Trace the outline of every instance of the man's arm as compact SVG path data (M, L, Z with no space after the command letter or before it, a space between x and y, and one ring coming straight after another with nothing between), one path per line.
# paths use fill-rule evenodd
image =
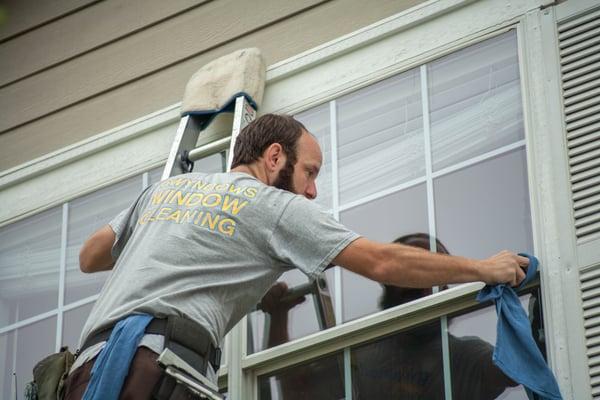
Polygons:
M382 283L405 287L423 288L438 285L482 281L488 284L508 283L516 287L526 276L521 267L527 267L528 259L506 251L484 260L476 260L467 258L434 253L419 248L395 243L385 244L374 242L364 238L359 238L342 250L334 260L334 263L368 278Z
M116 237L115 233L109 225L105 225L90 236L83 245L79 253L80 268L82 272L87 273L97 272L112 269L114 265L114 261L111 254L112 247L115 241Z

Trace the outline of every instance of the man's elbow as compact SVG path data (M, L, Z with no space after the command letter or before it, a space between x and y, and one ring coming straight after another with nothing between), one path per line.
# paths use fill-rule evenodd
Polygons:
M80 270L84 273L92 273L111 269L114 263L111 256L104 253L96 246L87 242L82 248L79 254L79 258Z
M84 245L80 251L79 256L79 264L81 272L85 273L89 273L94 272L93 265L93 260L90 254L89 248L88 250L85 245Z

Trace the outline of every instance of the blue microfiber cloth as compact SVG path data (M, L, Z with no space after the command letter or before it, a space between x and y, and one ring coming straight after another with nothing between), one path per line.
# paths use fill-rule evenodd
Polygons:
M107 400L118 399L132 360L137 350L138 345L144 333L146 327L153 318L151 315L143 314L136 314L128 317L118 322L113 329L107 342L97 358L92 369L91 378L83 397L84 400Z
M495 303L498 318L497 325L497 341L493 356L493 362L509 377L516 382L526 387L529 399L535 399L530 391L540 396L541 400L562 400L558 385L554 376L543 357L532 336L530 322L527 315L522 307L515 290L509 284L500 284L492 286L486 286L478 293L477 300L482 303L492 299ZM516 289L519 290L535 277L539 263L536 257L525 254L520 255L529 258L529 265L525 279Z

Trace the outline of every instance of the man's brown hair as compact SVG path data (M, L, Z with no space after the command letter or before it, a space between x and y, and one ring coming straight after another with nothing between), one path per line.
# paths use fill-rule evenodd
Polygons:
M297 158L296 149L298 140L302 134L303 131L307 131L303 124L288 115L266 114L247 125L238 135L234 149L234 154L231 168L246 164L250 164L259 159L270 145L274 143L280 143L287 158L287 162L295 165Z

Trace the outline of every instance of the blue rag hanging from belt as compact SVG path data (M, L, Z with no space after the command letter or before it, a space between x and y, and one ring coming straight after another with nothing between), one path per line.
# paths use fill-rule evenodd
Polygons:
M562 400L558 385L552 372L549 368L533 338L528 317L524 310L514 289L509 284L500 284L493 286L485 286L479 293L477 297L478 302L494 301L497 313L497 341L493 356L493 362L509 377L516 382L525 386L529 398L533 399L531 391L541 396L541 400L549 399L554 400ZM525 279L516 289L519 290L535 277L539 263L536 257L525 254L520 255L529 258L529 265Z
M83 397L84 400L107 400L118 399L132 360L137 350L138 345L144 333L146 327L153 318L151 315L143 314L134 314L118 322L113 329L109 338L104 347L99 354L93 366L91 374L91 378Z

